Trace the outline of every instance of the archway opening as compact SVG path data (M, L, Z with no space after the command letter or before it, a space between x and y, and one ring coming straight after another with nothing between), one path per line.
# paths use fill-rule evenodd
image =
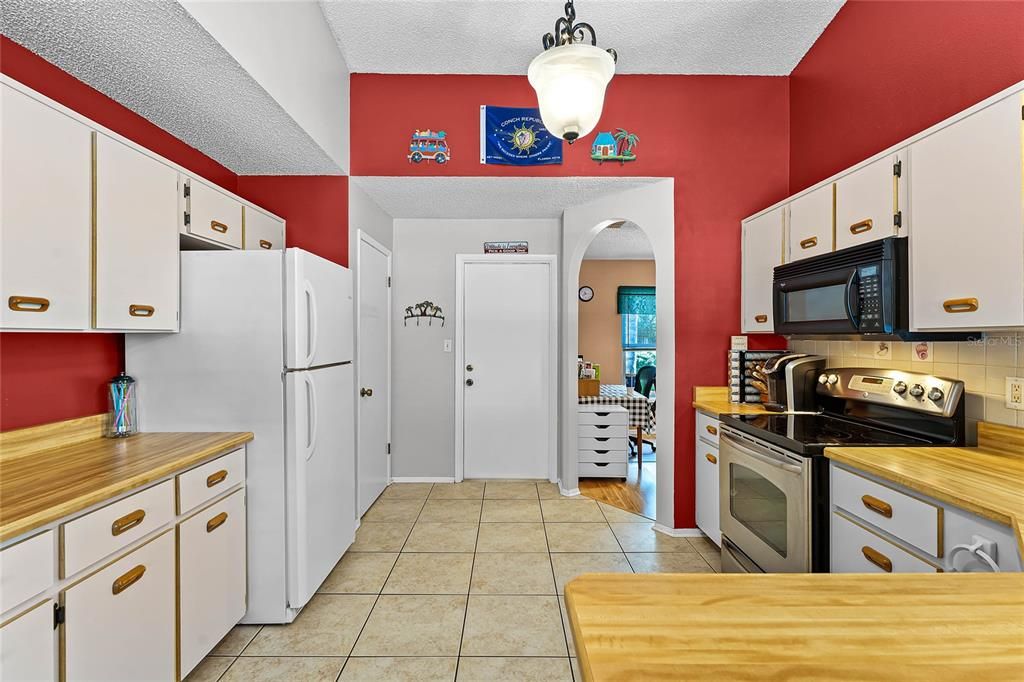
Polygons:
M578 457L579 491L610 506L654 520L656 516L657 482L657 327L658 322L655 254L652 242L640 226L630 221L614 220L597 225L578 268L578 337L576 366L579 410Z

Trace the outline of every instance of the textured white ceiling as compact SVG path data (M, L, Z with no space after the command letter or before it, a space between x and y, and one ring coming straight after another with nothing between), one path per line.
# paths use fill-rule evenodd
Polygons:
M594 25L599 48L615 47L619 55L617 73L788 75L843 5L843 0L576 0L577 19ZM551 31L557 18L563 14L563 0L320 0L351 72L391 73L525 74L530 60L542 50L541 35Z
M608 227L599 232L587 249L584 256L584 260L649 260L654 259L653 247L647 236L639 226L634 223L626 221L619 227Z
M560 218L566 208L586 203L604 195L659 181L661 178L625 178L563 177L551 178L517 177L359 177L351 180L372 197L383 210L394 218L509 219Z
M257 82L175 0L3 0L0 12L0 32L53 63L239 174L341 174L340 168Z

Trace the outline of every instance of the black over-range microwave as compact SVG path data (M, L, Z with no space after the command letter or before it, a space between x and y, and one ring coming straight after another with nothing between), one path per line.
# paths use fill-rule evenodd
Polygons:
M897 339L970 339L975 334L913 333L909 332L909 281L908 238L889 237L779 266L774 269L773 296L774 332L785 335L875 335Z

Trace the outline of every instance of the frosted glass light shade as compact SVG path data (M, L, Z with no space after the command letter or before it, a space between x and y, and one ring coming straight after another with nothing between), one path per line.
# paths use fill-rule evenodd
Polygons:
M615 61L609 53L595 46L579 44L568 44L549 49L534 58L528 69L528 80L537 93L541 117L545 127L551 134L571 142L590 133L597 124L601 116L606 87L615 72Z

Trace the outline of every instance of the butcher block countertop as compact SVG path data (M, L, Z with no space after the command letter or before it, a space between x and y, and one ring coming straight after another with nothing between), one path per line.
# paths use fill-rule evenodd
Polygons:
M674 680L891 680L910 681L1008 679L1024 668L1024 577L1019 574L654 574L650 575L586 574L568 583L564 595L584 681Z
M692 405L696 409L717 417L723 414L762 414L766 412L760 404L737 404L729 401L729 387L715 386L717 387L694 387L694 399Z
M893 482L1000 523L1014 527L1020 552L1024 558L1024 429L981 422L979 426L978 447L865 447L827 448L824 453L830 459Z
M0 543L124 493L238 448L254 438L252 433L142 433L122 439L102 438L103 414L91 417L13 431L0 434Z

